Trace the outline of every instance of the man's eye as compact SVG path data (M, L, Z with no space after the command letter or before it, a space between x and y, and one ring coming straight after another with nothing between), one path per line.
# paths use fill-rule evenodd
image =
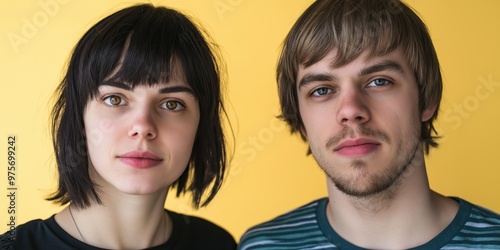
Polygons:
M115 95L112 95L105 97L103 100L106 105L111 106L121 106L126 104L125 100L119 96Z
M390 81L385 79L376 79L372 81L366 86L371 87L378 87L388 85L390 84Z
M316 89L316 90L312 92L312 96L322 96L328 94L332 92L330 89L326 88L320 88Z
M178 111L183 109L184 107L180 102L176 101L167 101L162 104L162 108L167 109L173 111Z

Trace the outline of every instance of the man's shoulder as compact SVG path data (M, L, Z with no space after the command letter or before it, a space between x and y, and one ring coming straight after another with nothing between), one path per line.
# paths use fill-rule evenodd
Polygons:
M463 211L462 215L468 216L468 222L487 222L492 224L490 225L496 225L500 226L500 214L494 211L487 208L470 202L461 198L455 197L451 197L458 201Z
M494 211L481 206L472 204L472 215L477 216L481 219L489 220L495 223L496 224L500 225L500 214L495 212Z
M498 239L500 244L500 238L498 238L500 235L500 214L479 205L473 204L463 200L460 202L469 203L467 204L470 208L470 213L467 221L465 225L467 227L470 229L475 229L479 231L495 233Z
M267 221L254 226L247 230L247 232L243 235L239 244L239 249L246 249L245 247L257 244L279 244L279 242L291 242L290 236L297 241L301 241L302 238L312 239L316 234L321 235L321 231L318 224L317 214L318 206L326 205L327 198L323 198L311 202L301 206Z
M480 247L490 249L500 249L500 214L493 211L459 198L455 198L460 202L460 208L457 216L451 226L457 227L458 232L454 235L452 240L447 245L447 247L458 247L471 248L475 249ZM460 221L460 223L453 223L456 222Z
M268 221L256 225L249 229L247 233L251 233L252 231L266 229L272 229L276 226L280 226L288 224L292 224L313 219L315 220L317 208L320 203L326 202L327 198L323 198L321 199L315 200L306 204L289 211L274 218Z

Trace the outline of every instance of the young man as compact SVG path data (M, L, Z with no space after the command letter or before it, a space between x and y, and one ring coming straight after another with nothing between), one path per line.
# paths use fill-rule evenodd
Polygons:
M248 230L242 238L239 246L240 250L265 249L500 249L500 215L469 203L459 198L444 197L430 189L423 155L437 145L433 123L437 117L442 91L442 83L438 58L424 23L410 8L400 1L382 0L316 0L300 17L286 38L277 71L277 78L283 119L290 125L292 132L297 132L309 143L310 151L327 176L328 197L310 203Z

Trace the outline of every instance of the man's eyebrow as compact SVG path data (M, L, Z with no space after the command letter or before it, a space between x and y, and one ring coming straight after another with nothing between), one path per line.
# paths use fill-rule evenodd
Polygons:
M320 73L316 74L312 73L313 74L307 74L303 76L300 80L298 85L298 89L300 89L310 83L315 82L331 81L335 78L333 75L326 73Z
M362 76L383 71L394 71L398 73L403 75L404 73L403 67L398 63L394 61L388 60L386 60L363 69L359 72L358 76Z

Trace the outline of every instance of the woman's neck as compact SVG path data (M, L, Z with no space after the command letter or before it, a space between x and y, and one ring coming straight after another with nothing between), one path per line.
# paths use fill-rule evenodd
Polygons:
M67 232L75 238L85 243L99 248L116 249L141 249L159 245L167 241L172 232L172 226L171 219L164 210L164 205L166 197L166 191L159 194L143 195L131 195L120 193L102 193L100 197L103 204L94 204L87 208L81 209L71 206L71 214L69 208L69 206L56 215L56 222Z

